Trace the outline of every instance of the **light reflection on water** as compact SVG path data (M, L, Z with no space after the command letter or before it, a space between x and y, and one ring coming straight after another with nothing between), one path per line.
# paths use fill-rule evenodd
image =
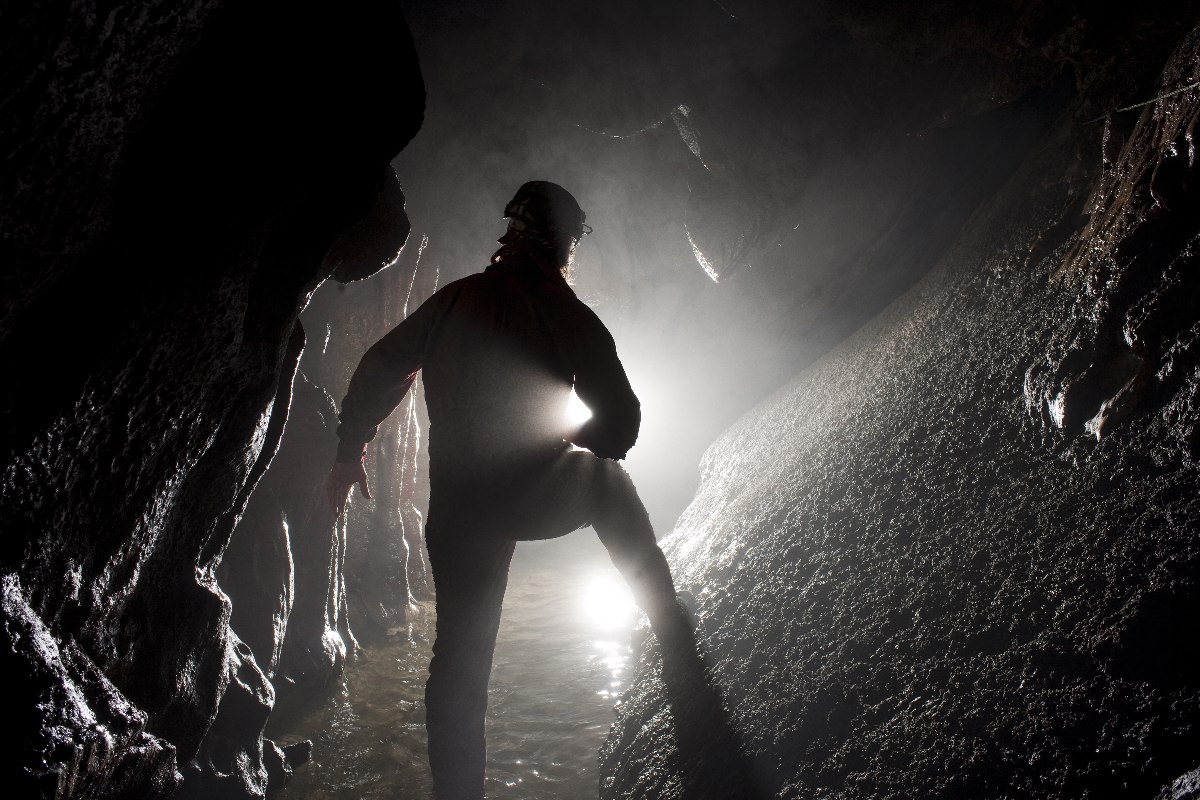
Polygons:
M614 718L614 706L625 685L630 656L629 633L636 619L633 603L602 552L570 549L557 542L519 545L506 598L489 691L487 797L494 800L593 797L597 795L597 751ZM278 796L283 800L368 800L372 798L426 798L430 796L424 724L423 692L433 633L433 614L429 607L414 622L347 668L344 684L330 701L289 725L289 732L276 734L284 743L308 737L314 740L313 763L300 767L288 787Z

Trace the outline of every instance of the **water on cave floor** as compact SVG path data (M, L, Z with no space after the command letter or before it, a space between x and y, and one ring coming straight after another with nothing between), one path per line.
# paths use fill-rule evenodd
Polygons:
M597 795L597 752L613 720L615 706L628 678L631 631L637 619L631 600L592 534L580 531L565 540L520 544L512 569L489 689L487 792L489 800L593 797ZM431 605L385 643L369 646L360 660L348 667L341 685L326 703L287 723L287 730L274 732L283 744L309 737L314 741L313 761L299 768L279 800L368 800L372 798L428 798L431 794L424 725L423 691L433 634Z

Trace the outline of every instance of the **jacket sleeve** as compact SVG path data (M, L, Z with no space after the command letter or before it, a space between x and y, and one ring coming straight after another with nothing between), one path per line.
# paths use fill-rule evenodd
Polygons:
M581 401L592 411L592 415L572 439L572 443L586 448L599 457L622 459L637 440L641 418L640 405L617 354L614 340L603 324L589 309L575 361L575 390Z
M429 352L453 295L447 288L431 297L414 312L368 349L360 361L352 377L339 414L337 462L361 461L367 445L377 434L379 426L399 404L411 387Z

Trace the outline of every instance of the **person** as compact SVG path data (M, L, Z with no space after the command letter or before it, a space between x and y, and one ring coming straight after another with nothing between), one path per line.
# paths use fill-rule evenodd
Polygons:
M442 288L364 353L341 406L337 457L326 485L330 504L341 515L355 484L366 498L371 497L363 462L367 444L422 370L429 418L430 497L425 536L435 589L436 631L426 690L428 749L435 796L441 800L477 800L483 796L485 755L484 726L488 682L509 567L517 541L556 537L592 525L664 647L694 648L694 633L678 600L670 571L633 482L618 462L634 444L640 428L640 405L619 359L612 336L594 312L576 297L567 281L577 246L586 232L585 215L573 196L555 183L536 181L523 184L503 211L509 223L488 268ZM593 415L581 425L569 427L566 410L572 387Z

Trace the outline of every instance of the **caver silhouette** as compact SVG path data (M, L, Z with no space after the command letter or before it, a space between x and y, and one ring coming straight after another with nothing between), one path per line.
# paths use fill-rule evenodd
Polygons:
M618 462L636 442L641 409L618 357L612 336L596 315L574 295L567 281L575 249L588 229L577 201L558 184L541 181L525 183L504 210L509 226L486 270L445 286L364 354L341 406L338 455L327 485L330 503L340 514L355 483L369 497L363 460L367 445L422 371L429 418L430 504L425 533L436 593L436 635L426 692L429 753L436 797L441 800L483 797L487 687L510 561L517 541L556 537L589 525L595 530L665 648L696 653L692 629L678 603L670 571L633 482ZM582 426L569 427L565 411L572 388L593 414Z

